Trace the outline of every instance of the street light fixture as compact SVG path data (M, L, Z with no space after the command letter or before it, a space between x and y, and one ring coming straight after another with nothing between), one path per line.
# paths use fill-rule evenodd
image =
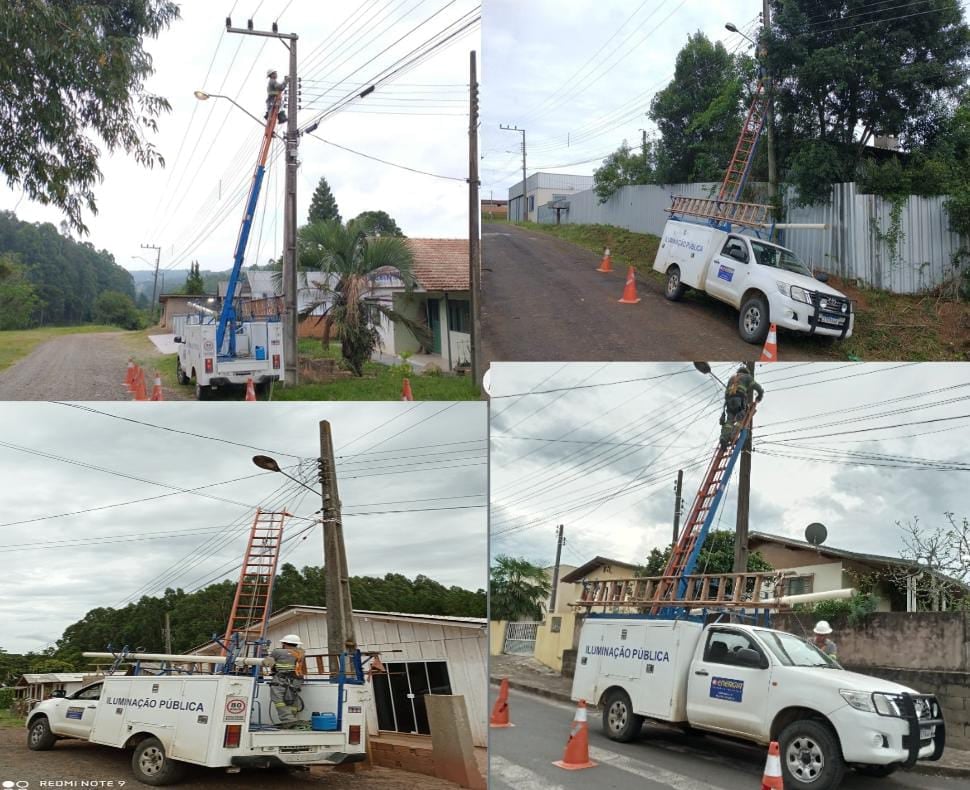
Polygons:
M232 98L221 94L210 94L201 90L197 90L192 93L198 101L206 101L212 98L220 98L225 99L242 111L255 121L262 127L265 127L265 122L261 120Z
M725 24L725 28L729 31L740 35L751 43L757 48L757 43L747 35L741 31L732 23L729 22Z
M709 363L701 361L694 361L693 365L697 371L705 375L709 375L723 387L726 389L726 385L713 373Z
M292 476L280 468L276 460L271 457L263 455L257 455L252 458L253 463L258 467L264 470L279 473L290 479L309 491L315 494L319 494L319 491L307 485L302 481Z

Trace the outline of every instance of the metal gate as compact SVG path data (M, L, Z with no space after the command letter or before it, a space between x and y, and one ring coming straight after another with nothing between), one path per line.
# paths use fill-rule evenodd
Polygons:
M526 655L533 655L539 622L509 622L507 625L503 652L507 654Z

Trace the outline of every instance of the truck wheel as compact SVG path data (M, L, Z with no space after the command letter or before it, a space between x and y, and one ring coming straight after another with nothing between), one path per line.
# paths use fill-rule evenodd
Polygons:
M836 790L841 784L846 768L837 738L825 724L812 720L795 721L786 727L778 737L785 787L815 790Z
M139 742L135 748L132 760L132 770L137 780L145 784L156 786L161 786L174 784L183 778L186 768L185 764L171 759L166 755L163 745L157 738L149 737Z
M177 367L176 372L177 380L180 385L188 385L190 382L190 378L185 373L181 365L181 361L177 358Z
M630 742L640 733L645 717L634 714L631 701L627 693L619 689L614 689L608 693L604 702L603 717L603 729L610 739L621 742Z
M45 716L41 716L34 721L29 728L27 737L29 749L37 751L49 750L53 747L57 739L50 729L49 722Z
M678 301L682 298L686 291L686 287L681 283L679 266L673 265L667 271L667 276L664 294L667 299L671 301Z
M739 320L739 333L743 340L749 343L761 345L765 340L770 327L769 308L767 300L759 293L748 298L741 306Z
M894 764L890 765L867 765L859 764L852 767L856 772L864 776L879 778L883 778L888 776L895 772L898 766Z
M211 389L209 386L200 385L197 381L195 385L195 397L197 401L204 401L210 399Z

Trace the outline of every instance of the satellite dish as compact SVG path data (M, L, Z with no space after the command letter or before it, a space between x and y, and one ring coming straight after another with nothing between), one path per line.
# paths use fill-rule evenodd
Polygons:
M808 543L817 546L821 545L827 539L827 529L823 524L816 522L808 525L805 531L805 536Z

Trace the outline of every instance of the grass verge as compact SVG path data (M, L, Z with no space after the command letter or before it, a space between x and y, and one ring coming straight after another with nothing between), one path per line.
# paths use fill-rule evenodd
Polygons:
M46 341L62 335L98 332L119 332L124 331L117 327L98 325L83 325L81 326L47 327L25 330L12 330L0 331L0 370L6 369L15 362L31 353L37 346Z
M937 361L970 360L970 303L939 299L932 295L910 296L864 288L832 276L828 284L844 293L853 300L856 315L853 336L845 341L830 340L794 332L784 332L780 339L780 355L783 360L785 347L831 359L874 361ZM542 225L531 223L515 223L531 231L544 233L600 254L609 246L615 264L622 266L633 265L642 277L663 285L664 277L652 269L659 243L659 237L604 225ZM707 301L708 297L691 293L688 297Z
M7 709L8 710L0 710L0 728L12 729L24 727L25 719L15 714L11 710Z

